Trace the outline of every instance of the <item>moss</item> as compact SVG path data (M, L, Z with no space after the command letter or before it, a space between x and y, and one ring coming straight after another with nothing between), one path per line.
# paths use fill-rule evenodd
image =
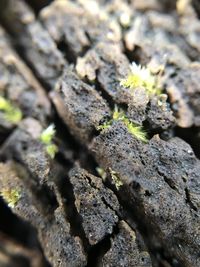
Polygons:
M130 72L127 78L126 79L122 79L120 83L121 85L130 89L136 89L134 88L144 87L148 95L159 95L161 92L161 90L157 88L157 80L155 75L151 74L150 70L144 67L145 66L137 65L137 64L133 62L130 68Z
M46 128L41 134L40 136L40 140L45 146L47 154L53 159L54 158L56 153L58 152L58 148L53 142L53 140L55 136L56 132L54 124L52 124Z
M145 143L148 141L146 132L144 131L142 127L137 125L130 121L129 120L128 118L125 118L123 121L127 128L129 132L130 133L134 136L139 140L140 140Z
M121 189L120 188L123 184L120 178L117 173L117 172L114 171L110 168L109 167L110 174L113 182L117 190Z
M4 97L0 96L0 109L4 114L5 119L9 122L13 123L17 123L21 121L22 117L22 113L20 109L16 107L13 106L10 101L6 100Z
M107 121L100 125L98 125L96 129L99 131L104 130L108 128L112 125L112 121L110 120L111 121Z
M104 169L99 167L97 167L96 170L98 174L102 179L104 182L106 180L107 176L107 175Z
M41 142L44 144L50 144L55 136L55 132L56 133L54 124L52 124L49 126L41 133L40 138Z
M134 136L139 140L146 143L148 141L146 132L144 130L142 127L137 125L130 121L123 110L118 108L116 104L112 115L112 119L97 127L97 130L104 130L110 127L114 121L122 121L126 126L129 132L130 133Z
M46 151L49 156L53 159L55 156L55 155L58 151L58 147L54 144L48 144L50 145L46 145Z
M0 194L5 201L8 205L10 208L14 208L18 202L21 196L20 192L16 189L3 189L0 193Z

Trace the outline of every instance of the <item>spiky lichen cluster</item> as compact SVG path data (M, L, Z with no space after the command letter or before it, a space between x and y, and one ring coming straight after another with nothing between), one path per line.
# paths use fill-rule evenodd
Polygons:
M123 184L118 174L116 174L118 173L114 171L110 168L109 167L110 174L113 182L117 190L121 189L120 188Z
M102 179L104 182L106 180L107 176L106 172L103 168L99 167L96 167L96 170L98 174Z
M112 115L112 119L102 124L97 127L97 130L104 130L110 127L114 121L122 121L126 126L129 132L130 133L135 137L145 143L148 141L146 132L144 131L142 127L137 125L129 120L128 118L122 109L119 109L116 105L115 107Z
M41 134L40 136L40 140L45 146L47 154L53 159L54 158L56 153L58 152L58 148L53 142L53 138L54 138L56 133L55 126L56 125L52 124L46 128Z
M4 189L0 191L0 195L4 200L10 208L14 208L18 202L21 196L20 192L18 191L20 190L14 189Z
M156 76L153 75L148 68L144 67L145 66L138 65L134 62L133 62L130 67L130 72L127 78L126 79L122 79L120 83L121 85L130 89L140 88L141 87L145 88L146 91L148 95L158 95L162 92L161 91L157 86L157 81Z
M4 114L5 119L9 122L11 123L15 123L15 124L21 121L22 117L22 113L20 109L16 107L13 106L10 101L1 96L0 97L0 112L1 110Z

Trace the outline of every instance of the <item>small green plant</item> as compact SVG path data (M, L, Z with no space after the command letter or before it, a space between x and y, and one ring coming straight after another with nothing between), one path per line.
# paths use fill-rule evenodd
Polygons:
M52 124L48 126L41 134L40 139L43 144L48 144L52 142L54 137L56 133L55 126L56 125Z
M99 130L99 131L104 130L108 128L112 125L112 120L108 120L110 121L107 121L102 124L98 125L96 129Z
M13 123L17 123L21 121L22 117L22 113L20 109L16 107L13 106L10 101L5 99L4 97L0 96L0 110L4 113L5 119L9 122Z
M14 189L5 189L1 191L0 194L5 201L8 205L10 208L14 208L18 202L21 196L20 192L18 190Z
M50 144L46 146L46 151L49 156L53 159L55 156L55 155L58 151L58 147L54 144Z
M118 174L116 174L118 173L114 171L110 168L109 167L110 174L114 184L117 190L121 189L120 188L123 184Z
M102 130L106 129L110 127L114 121L122 121L126 126L129 132L130 133L138 139L145 143L148 141L146 132L144 131L142 127L137 125L130 121L122 109L119 109L115 104L115 107L112 115L112 119L97 127L97 130Z
M147 93L150 95L160 94L160 89L157 88L157 81L156 76L152 75L152 74L150 71L150 70L143 66L139 65L137 65L134 61L130 67L130 72L127 78L126 79L122 79L120 83L123 86L128 88L133 89L140 87L144 87L145 88Z
M144 131L142 127L137 125L132 122L126 117L125 117L123 121L127 128L129 132L130 133L138 139L145 143L148 141L146 132Z
M53 139L55 136L56 131L55 128L54 124L52 124L46 128L41 134L40 137L40 141L45 145L47 154L53 159L55 156L55 155L58 151L58 147L53 143Z
M98 174L102 179L104 182L106 180L107 176L107 175L104 169L99 167L96 167L96 170Z

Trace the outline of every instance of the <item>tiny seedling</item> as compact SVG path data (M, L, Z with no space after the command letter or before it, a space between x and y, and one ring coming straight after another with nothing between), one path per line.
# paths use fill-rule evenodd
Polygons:
M1 191L0 194L5 201L8 205L10 208L14 208L18 202L21 196L20 192L18 190L14 189L5 189Z
M130 67L130 72L127 78L126 79L122 79L120 83L123 86L128 88L133 89L140 87L144 87L145 88L147 93L150 95L160 94L160 90L158 89L157 88L157 81L156 76L153 75L148 68L144 67L145 66L138 65L134 62L133 62Z
M123 110L118 108L118 107L119 106L115 105L112 117L113 120L116 121L122 120L123 121L124 120L126 116Z
M0 109L4 114L6 120L11 123L17 123L21 121L22 117L22 113L20 109L16 107L13 106L10 101L5 99L4 97L0 96Z
M122 121L126 126L129 132L130 133L138 139L145 143L148 141L146 132L144 130L142 127L137 125L130 121L123 110L118 108L116 104L112 115L112 119L97 127L97 130L104 130L110 127L114 121Z
M56 125L52 124L46 128L41 134L40 137L40 141L45 145L47 154L53 159L54 158L56 153L58 152L58 147L54 144L53 143L53 138L54 138L56 133L55 126Z
M121 189L120 188L123 184L118 174L116 174L118 173L114 171L110 168L109 167L110 174L113 182L117 190Z
M46 146L46 151L49 156L53 159L55 156L55 155L58 151L58 147L54 144L50 144Z
M96 170L98 174L102 179L104 182L106 180L107 176L107 175L104 169L99 167L96 167Z
M134 136L139 140L140 140L145 143L147 143L147 141L148 141L146 132L144 131L142 127L137 125L132 122L126 117L123 121L127 128L129 132L130 133Z
M55 126L56 125L52 124L46 128L41 134L40 139L43 144L50 144L52 142L56 132L55 130Z
M112 125L112 121L110 120L111 121L107 121L102 124L101 124L95 128L99 131L104 130L108 128Z

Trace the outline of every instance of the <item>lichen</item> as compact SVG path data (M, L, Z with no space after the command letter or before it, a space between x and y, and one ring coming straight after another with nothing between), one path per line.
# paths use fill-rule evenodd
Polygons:
M130 133L134 136L139 140L140 140L145 143L148 141L146 132L145 132L141 126L139 126L128 120L128 118L125 118L123 121L127 128L129 132Z
M20 190L14 189L4 189L2 190L1 190L0 194L5 201L8 205L10 208L14 208L18 202L21 196L20 192L18 191Z
M106 180L107 176L107 175L104 169L99 167L96 167L96 170L98 174L102 179L104 182Z
M46 128L41 134L40 136L40 140L45 146L47 154L53 159L55 156L55 155L58 151L58 147L53 143L53 139L54 139L56 133L55 126L56 125L52 124Z
M139 140L146 143L148 141L146 132L144 130L141 126L137 125L129 120L125 113L121 108L120 110L116 104L112 115L112 119L106 122L105 122L97 127L97 130L104 130L108 128L112 125L114 121L121 121L124 123L128 130L130 134L131 134Z
M136 88L142 87L145 88L146 91L148 95L159 95L160 93L160 89L157 88L157 81L156 76L153 75L148 68L144 67L145 66L138 65L134 62L133 62L130 67L130 73L129 73L127 78L126 79L122 79L120 83L122 86L128 88L132 90Z
M118 173L114 171L110 168L109 167L110 174L113 182L117 190L121 189L120 188L123 184L118 174L116 174Z
M40 139L43 144L50 144L52 141L54 137L56 132L55 130L55 126L56 125L52 124L50 125L41 133L40 138Z
M50 144L46 146L46 151L49 156L53 159L55 156L55 155L58 151L58 147L54 144Z
M22 117L22 113L20 109L16 107L13 106L10 101L1 96L0 97L0 109L4 114L5 119L9 122L12 123L16 124L17 123L21 121Z

